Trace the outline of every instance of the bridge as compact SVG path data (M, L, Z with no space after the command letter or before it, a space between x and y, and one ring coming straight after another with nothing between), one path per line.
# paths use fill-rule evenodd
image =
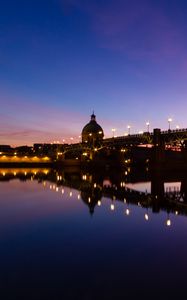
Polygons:
M100 153L106 156L110 153L114 153L115 149L119 153L127 150L138 149L141 147L149 160L149 155L148 150L152 149L151 155L154 161L163 163L165 154L164 151L168 147L181 151L184 159L184 161L180 164L183 165L185 160L187 167L187 128L182 129L161 131L160 129L154 129L153 132L146 132L139 134L132 134L121 136L108 138L101 140L98 145L85 142L81 143L56 145L58 147L53 147L54 145L43 144L50 148L45 153L35 151L34 149L28 153L20 155L15 152L8 154L0 152L0 165L12 164L13 165L20 164L24 165L35 164L41 164L66 163L79 165L82 162L90 160L99 156ZM121 153L121 160L128 156L124 153ZM104 161L104 156L102 156L102 160Z
M149 147L158 146L164 146L164 147L168 145L173 146L177 146L183 148L187 143L187 128L182 129L170 130L162 131L159 129L154 129L153 132L146 132L139 134L131 134L122 136L107 138L103 139L102 143L97 147L95 146L93 150L97 151L104 148L112 148L119 149L128 148L134 146L134 147L139 146L151 146ZM64 154L70 151L83 151L90 150L91 146L84 143L76 143L74 144L70 144L65 146L64 152L61 154Z
M149 144L150 145L154 145L154 141L159 137L159 138L163 143L168 144L176 144L176 143L182 146L187 139L187 128L183 128L185 129L181 129L171 130L162 131L159 129L154 129L153 132L146 132L139 134L126 135L117 137L108 138L103 140L103 145L107 145L122 146L132 146L145 145Z

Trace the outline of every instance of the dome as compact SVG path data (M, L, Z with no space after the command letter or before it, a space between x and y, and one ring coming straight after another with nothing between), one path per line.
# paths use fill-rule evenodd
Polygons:
M94 142L102 140L104 135L102 127L96 122L96 117L93 112L92 116L91 114L91 119L89 123L85 125L82 131L82 142L88 142L88 141L93 143L93 138L94 140Z

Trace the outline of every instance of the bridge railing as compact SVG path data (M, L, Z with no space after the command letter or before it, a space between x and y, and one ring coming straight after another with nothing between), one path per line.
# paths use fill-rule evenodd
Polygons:
M171 133L169 134L174 133L182 133L187 132L187 128L181 128L181 129L167 130L161 131L161 134L166 134Z

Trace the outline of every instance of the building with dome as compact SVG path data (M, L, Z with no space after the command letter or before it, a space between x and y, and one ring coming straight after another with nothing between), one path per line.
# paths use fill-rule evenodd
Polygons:
M86 143L87 145L91 147L95 147L99 146L102 142L104 135L104 133L102 127L97 123L95 114L94 113L91 115L91 119L89 123L85 125L82 131L82 143Z

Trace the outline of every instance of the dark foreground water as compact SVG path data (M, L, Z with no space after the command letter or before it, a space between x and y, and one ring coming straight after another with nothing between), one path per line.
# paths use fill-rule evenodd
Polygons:
M31 299L149 299L187 299L186 287L187 281L187 222L185 198L185 194L182 190L181 181L164 183L164 191L158 187L155 195L154 186L150 191L152 182L130 182L125 173L121 175L120 180L107 176L73 173L55 172L48 170L0 170L0 294L4 293L3 299Z

